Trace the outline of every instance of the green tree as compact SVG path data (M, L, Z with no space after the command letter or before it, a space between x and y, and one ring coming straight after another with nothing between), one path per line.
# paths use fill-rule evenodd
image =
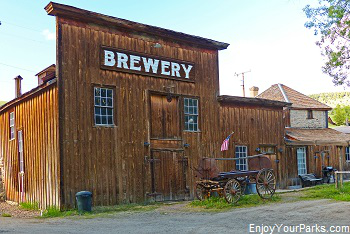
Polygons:
M337 105L332 111L331 117L334 122L339 126L340 125L344 125L347 118L350 122L350 106L346 106L342 107L339 105Z
M349 76L350 60L350 0L319 0L319 5L316 7L312 7L308 5L303 9L309 21L305 23L306 28L314 29L315 35L320 35L320 39L316 43L321 49L323 54L326 58L326 62L322 68L323 72L333 78L333 83L336 85L350 86Z

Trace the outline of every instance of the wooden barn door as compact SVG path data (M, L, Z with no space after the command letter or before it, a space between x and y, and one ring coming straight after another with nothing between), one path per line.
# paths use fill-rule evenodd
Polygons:
M149 161L151 166L152 193L157 201L166 200L175 200L184 199L186 188L186 170L187 162L184 157L184 153L181 135L179 103L178 97L174 97L170 98L162 95L151 95L150 101L151 101L150 107L151 112L150 119L151 126L150 130L151 140L151 157Z

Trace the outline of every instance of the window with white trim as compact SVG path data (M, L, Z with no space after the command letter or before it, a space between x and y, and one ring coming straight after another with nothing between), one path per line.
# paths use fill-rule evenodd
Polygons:
M9 120L10 134L10 140L13 140L15 137L15 116L14 112L11 112L9 116Z
M350 162L350 147L346 147L346 153L345 151L346 161L349 162Z
M298 175L302 175L307 174L306 159L306 147L300 147L298 148L297 149L297 161L298 171Z
M114 118L113 97L113 89L97 87L95 87L94 90L94 119L95 125L102 126L113 126L114 124Z
M247 157L247 146L235 146L235 156L236 158ZM247 159L238 159L240 160L236 160L236 169L241 171L245 171L249 169L248 168Z
M184 98L184 108L185 126L185 130L188 131L198 131L198 99L188 98Z

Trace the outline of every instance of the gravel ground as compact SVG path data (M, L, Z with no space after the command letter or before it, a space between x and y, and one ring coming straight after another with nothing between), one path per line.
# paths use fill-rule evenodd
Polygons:
M21 218L8 218L0 217L0 233L100 233L205 233L249 233L249 225L267 225L282 224L286 226L298 225L302 224L309 225L324 225L327 229L332 225L350 225L350 202L338 202L327 200L313 200L311 201L301 201L282 203L275 203L270 205L248 208L235 209L224 212L200 212L183 207L187 204L186 203L164 206L154 211L142 212L124 212L111 215L100 218L89 218L91 219L80 217L45 219ZM306 230L300 230L295 233L306 233ZM310 233L315 233L319 230L315 229ZM280 233L291 233L289 232L282 232L283 228ZM350 233L345 231L340 233Z
M2 216L4 214L8 215L7 214L11 215L11 217L20 218L33 218L38 216L39 214L40 216L40 211L36 211L19 209L17 205L11 205L5 202L0 202L0 216ZM0 223L0 228L1 226L1 221ZM0 232L1 234L1 230Z

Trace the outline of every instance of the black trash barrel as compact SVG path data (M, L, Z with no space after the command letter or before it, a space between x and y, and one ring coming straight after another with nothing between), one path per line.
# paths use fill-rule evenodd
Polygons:
M76 194L76 198L78 210L79 213L85 212L83 211L91 212L92 202L92 193L88 191L81 191L77 193Z

